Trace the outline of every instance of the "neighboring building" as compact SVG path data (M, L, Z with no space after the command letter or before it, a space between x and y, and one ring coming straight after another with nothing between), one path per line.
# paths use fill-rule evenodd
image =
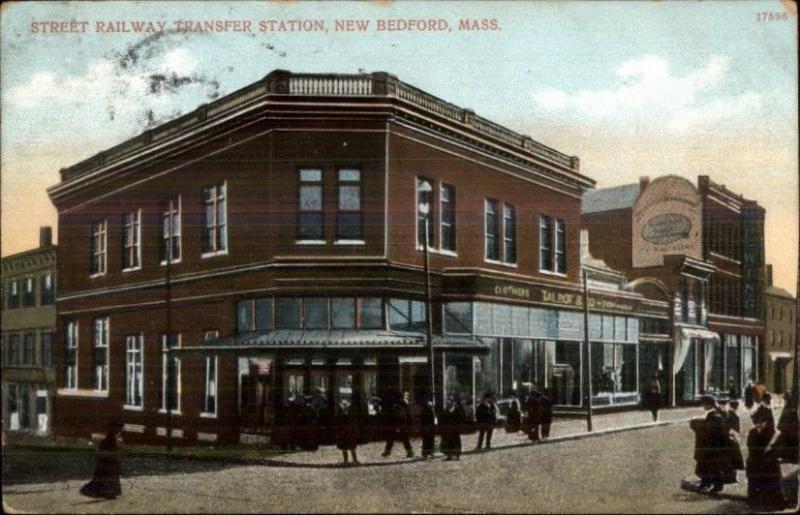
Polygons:
M289 400L311 396L316 407L330 410L341 397L384 398L403 388L419 399L429 396L424 250L429 248L436 403L455 393L469 404L486 389L503 398L514 390L554 387L559 405L582 406L581 385L583 325L579 238L581 197L595 183L580 173L577 160L382 73L363 75L312 75L275 71L256 83L61 171L61 183L48 190L59 214L59 311L56 434L84 437L103 430L109 417L125 422L126 440L165 443L168 432L177 443L256 441L282 421ZM609 403L635 402L638 380L629 361L637 354L641 296L612 287L591 292L593 340L610 345L602 365L622 380Z
M766 342L762 362L766 373L763 381L770 392L781 393L792 389L794 373L793 366L796 346L797 328L795 318L795 312L797 307L796 300L789 292L772 284L772 265L767 265L765 297L766 305Z
M669 319L662 316L642 318L642 354L651 356L642 363L647 375L667 363L667 387L670 400L693 401L707 391L725 396L731 385L739 391L749 378L759 379L758 357L764 334L763 309L764 210L755 202L742 198L704 176L699 176L697 188L687 180L674 176L664 176L651 181L645 177L635 184L590 191L583 196L582 223L590 232L592 254L603 259L612 267L625 273L631 281L630 287L650 299L671 304Z
M40 232L40 244L38 248L2 258L2 357L3 426L5 431L44 434L50 433L52 416L52 401L55 391L53 349L56 324L55 296L56 292L56 246L52 245L51 227L41 227Z

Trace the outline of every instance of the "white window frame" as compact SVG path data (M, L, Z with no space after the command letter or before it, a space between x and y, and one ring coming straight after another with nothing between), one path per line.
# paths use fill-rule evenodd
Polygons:
M440 182L439 187L439 248L441 253L456 256L458 248L457 241L457 229L455 205L456 205L455 194L456 189L453 185ZM444 234L445 226L450 226L454 234L454 242L453 240L454 249L447 249L444 245ZM453 215L452 223L448 224L444 222L445 205L449 205ZM444 201L444 190L449 190L451 195L451 199Z
M320 167L304 167L297 170L297 177L298 183L297 190L297 213L295 234L296 238L295 243L299 245L326 245L327 241L325 237L326 231L325 202L324 170ZM321 227L322 239L317 239L309 238L301 234L302 223L301 218L303 213L317 213L321 215ZM320 210L302 209L302 192L304 187L310 188L314 188L318 187L320 191ZM303 179L304 172L319 172L319 180ZM338 206L338 188L337 190L337 208Z
M163 333L162 338L162 400L160 413L167 413L167 374L168 354L172 354L172 358L175 363L175 375L176 395L175 408L170 411L173 415L181 415L181 402L182 396L181 385L182 381L181 372L181 358L173 352L167 353L168 343L167 335ZM180 349L182 345L182 336L180 332L175 335L176 346L173 349Z
M141 269L141 208L123 215L123 232L122 237L124 257L123 258L128 260L131 266L123 267L122 271L127 272Z
M94 352L92 357L95 376L95 381L93 387L96 392L108 393L109 385L109 374L110 348L109 344L110 338L110 330L109 317L99 318L94 320L94 333L93 337L94 349L101 348L105 348L105 363L99 366L94 360Z
M337 195L336 216L335 238L334 245L346 245L348 244L361 245L365 244L364 236L363 209L363 174L361 168L353 167L343 167L336 170L336 191ZM353 214L355 213L359 214L359 238L341 238L339 233L340 225L339 214ZM358 191L358 209L342 209L341 204L341 189L344 187L352 187L357 185ZM346 180L342 179L342 172L355 172L359 175L357 180L350 179Z
M206 356L205 361L205 378L204 387L203 410L200 414L201 417L210 418L216 418L218 410L218 355ZM213 396L214 400L213 411L208 411L210 392L213 387ZM210 371L210 366L212 358L214 365L214 372L213 383L211 382Z
M105 220L93 223L91 227L92 233L93 257L95 263L97 263L97 270L92 272L89 277L98 277L107 274L107 220Z
M415 221L414 225L415 229L415 245L417 250L424 250L420 240L424 235L420 234L419 227L420 218L422 214L420 211L420 184L426 181L432 188L429 194L429 212L427 216L429 224L429 240L432 244L427 246L429 251L436 251L437 238L434 232L435 230L434 207L433 202L434 198L433 191L434 180L424 176L415 176L415 190L414 205Z
M168 204L167 210L162 213L161 230L161 236L162 242L167 250L171 264L176 264L181 262L182 258L182 200L181 195L177 195L177 197L170 200ZM173 241L177 239L177 252L173 247L172 243L169 239L170 235ZM160 265L167 265L167 260L160 260ZM171 233L164 231L168 227L170 228ZM164 226L165 221L170 225Z
M502 254L501 259L504 264L508 266L516 266L518 258L517 233L517 219L515 207L511 203L503 202L503 210L502 225L500 229L502 232L502 242L501 246L502 250ZM510 218L514 226L514 230L513 239L509 240L506 233L507 220L509 219L509 211L512 215ZM510 261L507 255L506 246L509 241L514 245L514 261Z
M500 206L500 202L496 199L484 198L483 228L484 236L483 242L484 252L484 261L495 264L502 264L502 233L501 235L502 228ZM488 208L493 203L494 207L494 211L497 222L497 233L495 234L497 250L498 255L496 260L488 256L489 243L488 236L488 226L487 222Z
M126 338L126 362L125 377L126 381L124 409L133 410L143 410L144 402L144 343L143 332L136 335L128 335ZM139 404L135 403L136 392L137 388L139 395ZM135 359L138 355L138 361Z
M213 189L214 193L211 199L206 200L204 192L203 199L203 229L204 233L210 229L212 230L212 236L209 240L210 242L211 250L201 253L201 258L206 258L221 255L226 255L228 251L229 220L227 211L228 197L227 181L226 180L221 183L204 187L202 190ZM213 207L213 223L210 228L207 224L206 209L210 203ZM223 237L219 238L219 248L217 248L217 235L223 227L224 231ZM220 212L224 213L224 223L220 223ZM219 208L222 203L222 209Z
M78 370L79 322L75 321L71 321L67 323L67 328L66 349L75 353L75 363L71 366L65 365L66 378L65 381L65 389L74 390L78 389Z
M567 256L567 242L566 223L563 219L556 217L552 217L553 228L552 230L553 234L552 259L553 263L552 272L557 275L566 276L568 267ZM564 257L564 270L562 271L558 270L559 257L562 253ZM563 238L563 244L564 248L563 252L559 252L559 245L561 242L561 238ZM559 237L559 228L563 229L563 236Z

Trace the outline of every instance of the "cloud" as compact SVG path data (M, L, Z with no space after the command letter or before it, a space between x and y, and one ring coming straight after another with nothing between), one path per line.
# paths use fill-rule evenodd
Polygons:
M730 59L724 56L711 56L703 66L684 75L673 74L667 61L656 55L644 55L621 64L614 70L618 83L612 88L579 91L573 94L553 88L539 90L533 94L534 103L550 113L562 112L590 119L605 118L621 122L662 124L666 129L674 131L688 131L713 125L731 117L747 115L761 108L762 100L760 95L749 92L736 96L712 97L726 86L725 80L730 67Z

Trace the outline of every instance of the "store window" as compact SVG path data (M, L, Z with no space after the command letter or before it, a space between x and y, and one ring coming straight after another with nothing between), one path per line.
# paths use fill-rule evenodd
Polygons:
M299 174L299 202L297 239L303 241L323 241L324 237L323 192L322 169L300 169Z
M580 378L580 343L568 341L555 341L555 363L552 371L551 388L553 388L556 404L569 405L581 405Z
M468 302L451 302L444 305L444 329L446 333L453 334L470 334L473 332L472 323L472 303Z

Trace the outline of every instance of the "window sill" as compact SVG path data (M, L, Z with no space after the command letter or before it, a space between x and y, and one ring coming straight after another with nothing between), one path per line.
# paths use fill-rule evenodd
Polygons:
M122 273L126 273L130 272L139 271L142 269L141 264L140 266L129 268L124 268L120 271L122 271Z
M452 251L439 248L428 247L428 252L431 253L444 256L457 258L458 254ZM424 251L423 246L417 245L416 250L420 252Z
M333 245L366 245L366 242L363 240L355 240L341 239L343 240L338 240L334 241Z
M142 411L144 410L143 406L127 405L123 405L123 410L134 411Z
M206 418L215 419L217 418L217 415L213 413L212 413L203 412L198 415L202 418Z
M108 391L104 391L90 390L74 388L59 388L55 393L59 396L84 397L89 398L108 398L109 396Z
M180 264L182 262L182 258L178 258L180 259L174 259L170 261L170 265ZM166 266L168 262L164 261L160 261L159 265L162 266Z
M509 263L501 261L493 260L484 258L485 263L486 263L503 266L511 268L518 268L518 264L516 263Z
M297 245L327 245L327 241L325 240L296 240L295 243Z
M92 279L105 276L106 274L106 272L101 272L103 273L98 273L90 274L89 278Z
M539 273L547 275L555 276L564 278L568 277L566 273L555 272L550 270L545 270L541 269L540 268Z
M177 416L181 416L182 414L183 413L179 410L172 410L171 414ZM159 409L158 412L160 414L170 414L164 409Z
M213 257L229 255L228 254L227 248L226 250L222 250L218 251L205 253L201 254L201 259L213 258Z

